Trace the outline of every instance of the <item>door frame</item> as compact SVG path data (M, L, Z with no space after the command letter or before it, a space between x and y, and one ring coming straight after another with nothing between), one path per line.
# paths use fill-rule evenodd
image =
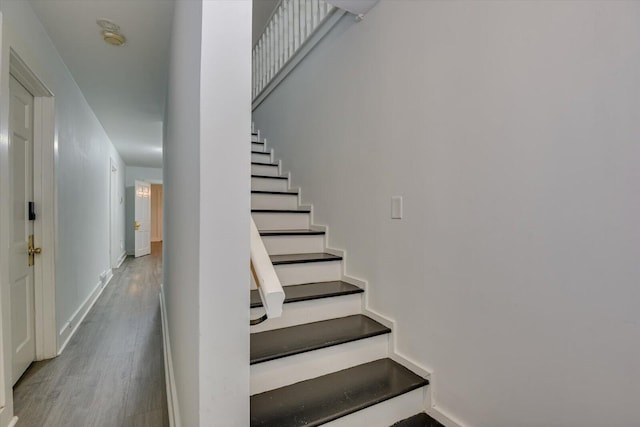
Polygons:
M116 222L117 214L117 208L119 204L119 199L117 189L118 189L117 182L119 166L112 156L110 157L109 174L109 258L110 268L113 269L118 268L118 261L120 257L120 253L114 254L114 248L116 245L116 239L114 235L119 226ZM114 185L114 177L115 175L116 185Z
M58 353L56 324L55 257L57 224L56 217L56 190L55 167L57 156L54 99L53 94L31 70L14 49L10 47L8 69L3 67L2 89L8 89L9 74L15 77L34 97L34 144L33 148L34 162L34 197L37 219L34 224L35 244L44 248L34 267L34 309L36 356L36 361L56 357ZM0 213L0 233L3 248L8 245L8 231L10 226L8 213L6 209ZM8 174L2 174L1 179L0 204L7 207L9 197ZM8 114L9 98L6 94L1 101L5 110L0 117L2 134L7 135L8 129ZM8 281L8 266L3 263L0 281L4 290ZM6 149L0 150L0 165L8 165L8 144ZM2 331L11 330L9 313L2 313L4 327ZM4 348L2 353L5 358L9 349ZM7 94L9 90L0 90ZM2 304L3 310L7 304Z

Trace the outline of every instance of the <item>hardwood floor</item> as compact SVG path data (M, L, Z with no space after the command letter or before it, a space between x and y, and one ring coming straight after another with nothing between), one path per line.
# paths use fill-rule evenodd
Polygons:
M119 269L114 271L114 277L85 319L63 353L55 359L33 363L14 388L15 413L19 418L18 426L23 427L151 426L156 427L169 426L165 382L159 293L161 280L162 243L152 243L152 255L134 259L129 257Z

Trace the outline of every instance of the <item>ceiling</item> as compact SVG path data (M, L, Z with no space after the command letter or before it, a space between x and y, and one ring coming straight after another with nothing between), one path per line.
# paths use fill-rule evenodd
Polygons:
M29 0L36 14L49 34L55 46L109 137L128 166L162 167L162 126L166 93L173 0ZM253 26L254 38L258 37L280 0L253 0ZM127 41L123 47L110 46L103 41L96 21L103 17L119 25Z
M113 143L128 166L162 167L162 125L167 85L167 76L173 4L173 0L30 0L32 7L49 34L60 55ZM123 47L108 46L102 39L96 19L105 18L118 24L127 41Z

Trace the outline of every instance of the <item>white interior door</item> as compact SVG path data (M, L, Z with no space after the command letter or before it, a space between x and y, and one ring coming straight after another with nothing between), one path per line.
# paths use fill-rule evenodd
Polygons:
M135 257L150 254L151 248L150 221L151 223L151 184L140 181L135 181L135 204L134 221L135 239Z
M10 279L11 320L12 336L12 384L16 383L35 358L34 268L29 263L29 236L33 236L33 222L29 218L28 203L33 200L33 113L34 97L11 75L10 82L10 107L9 136L11 204L10 257L9 269Z

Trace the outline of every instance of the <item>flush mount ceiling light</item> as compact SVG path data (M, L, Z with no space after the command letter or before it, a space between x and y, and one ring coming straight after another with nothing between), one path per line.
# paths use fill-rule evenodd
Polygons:
M126 40L124 36L120 34L106 31L103 31L102 34L104 41L109 44L115 46L122 46L125 42Z
M102 36L104 41L109 44L115 46L122 46L126 42L126 38L120 33L120 26L107 19L99 19L95 22L102 28Z

